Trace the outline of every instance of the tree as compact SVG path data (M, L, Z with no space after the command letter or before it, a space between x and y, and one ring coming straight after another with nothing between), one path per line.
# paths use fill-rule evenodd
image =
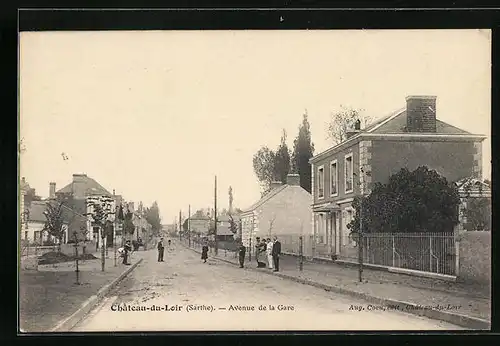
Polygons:
M465 209L465 213L466 221L465 229L469 231L491 231L491 203L489 198L481 197L472 197L467 199L467 205Z
M229 218L229 229L233 234L237 234L239 229L239 224L238 222L234 220L233 216L230 213Z
M464 216L467 218L464 227L467 231L491 231L491 202L490 198L484 197L471 196L471 189L476 185L481 196L483 192L483 184L479 181L472 180L464 185L464 189L466 194L465 199L466 204L464 212ZM489 180L485 179L483 183L490 187L492 186Z
M151 207L146 209L145 214L146 221L152 226L152 231L155 236L159 235L162 228L161 221L160 213L158 203L154 201Z
M128 209L128 207L126 212L125 212L123 224L123 228L124 232L128 239L134 234L135 230L135 226L133 222L133 218L134 216L133 212Z
M361 214L363 219L363 233L380 232L394 233L401 232L405 233L426 232L440 233L453 231L454 226L458 224L458 206L460 202L458 191L454 184L449 184L446 179L434 171L422 166L413 171L404 168L390 177L388 184L375 183L370 195L362 198L358 197L353 201L353 206L356 211L355 216L348 227L354 233L359 232Z
M51 236L59 240L58 252L62 251L61 250L61 245L64 233L64 228L63 205L64 205L63 201L50 201L46 203L46 209L44 213L46 220L42 231L46 231ZM43 239L43 237L40 238Z
M362 109L357 109L345 107L341 105L341 110L331 114L330 122L328 123L327 132L327 137L332 140L334 144L338 144L342 142L347 139L347 133L355 128L355 122L359 120L361 125L365 126L372 120L371 117L364 114Z
M275 155L274 151L270 149L266 146L262 146L259 150L253 157L253 165L254 171L261 186L261 188L264 192L268 191L272 183L275 179L275 170L274 166L275 160Z
M308 160L313 157L314 151L314 145L311 139L310 125L308 121L307 109L303 115L302 123L299 127L299 132L294 141L292 157L292 172L300 175L300 186L310 193L311 191L311 166Z
M287 176L290 172L291 165L290 162L290 152L288 147L286 143L287 135L286 131L283 128L280 144L277 149L275 154L274 161L274 177L279 181L285 183Z

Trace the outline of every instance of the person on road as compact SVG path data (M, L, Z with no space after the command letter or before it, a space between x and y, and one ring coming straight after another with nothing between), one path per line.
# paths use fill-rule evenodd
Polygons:
M164 260L164 248L163 239L162 237L158 243L157 247L158 253L158 262L163 262Z
M281 254L281 244L278 240L277 236L274 236L274 242L272 246L272 257L274 264L274 271L277 272L279 271L279 257Z
M261 246L260 237L256 237L255 250L255 258L257 263L257 267L259 267L259 255L261 251Z
M239 259L240 268L242 268L244 267L244 263L246 251L246 247L244 246L242 242L240 242L239 245L238 249Z
M258 258L261 259L263 258L263 262L262 260L258 260L257 265L258 268L266 268L266 266L267 266L265 262L266 260L266 249L267 245L265 237L264 239L263 237L258 245L258 248L256 249L256 253L259 253L260 257Z
M268 262L268 267L269 269L273 269L273 259L272 255L273 251L273 243L270 238L267 238L267 242L266 251Z
M202 249L201 259L205 261L202 263L206 263L208 258L208 254L209 248L207 242L204 242Z
M169 249L171 245L171 241L169 238L168 243L168 244Z
M132 247L130 243L130 240L128 240L125 242L123 256L123 262L121 262L125 265L130 265L129 260L128 262L129 257L129 253L132 251Z

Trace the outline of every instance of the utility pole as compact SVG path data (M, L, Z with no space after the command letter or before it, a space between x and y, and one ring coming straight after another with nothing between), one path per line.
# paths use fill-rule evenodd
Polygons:
M359 178L360 180L359 186L360 184L361 192L360 217L360 223L358 235L358 246L359 278L359 282L362 282L363 270L363 245L364 241L363 236L363 216L364 194L364 187L363 183L365 178L361 176L365 174L363 166L359 169L361 174Z
M214 199L214 225L215 243L215 253L217 256L218 252L218 248L217 229L217 176L215 176L215 180Z
M181 211L179 211L179 240L182 240L182 235L181 231L182 233L181 217Z
M190 209L190 205L189 203L188 210L188 216L189 214L188 223L188 246L191 247L191 232L190 223L191 219L190 221L191 216Z

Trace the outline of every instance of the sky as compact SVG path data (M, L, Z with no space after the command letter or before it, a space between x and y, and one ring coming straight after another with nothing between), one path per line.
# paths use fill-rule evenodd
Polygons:
M20 173L41 197L47 197L51 180L60 189L71 181L73 173L84 173L95 179L109 191L123 195L125 199L150 205L157 200L164 223L173 223L179 212L214 206L214 176L218 181L218 208L228 207L228 187L233 187L234 207L246 208L260 197L259 185L252 167L252 157L261 146L278 147L283 128L287 131L290 149L306 109L309 117L313 142L318 153L333 146L325 133L331 113L343 106L364 109L365 114L377 119L405 106L406 95L437 95L437 118L475 134L488 135L483 145L483 176L490 177L491 32L479 30L384 30L236 31L35 32L20 33L20 135L27 149L20 157Z

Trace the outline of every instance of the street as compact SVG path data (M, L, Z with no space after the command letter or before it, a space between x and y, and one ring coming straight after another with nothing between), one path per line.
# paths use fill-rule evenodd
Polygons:
M156 251L152 250L144 254L144 261L107 296L73 331L210 331L321 330L325 331L346 330L458 330L460 327L394 310L390 307L371 305L365 302L280 278L209 259L208 263L202 263L199 255L178 244L172 244L171 249L165 248L165 262L156 262Z

